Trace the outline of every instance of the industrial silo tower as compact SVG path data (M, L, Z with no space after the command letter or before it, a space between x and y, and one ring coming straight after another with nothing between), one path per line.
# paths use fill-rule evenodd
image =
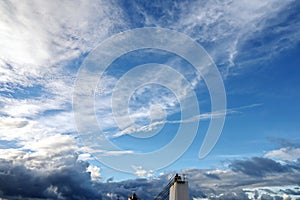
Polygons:
M171 178L168 183L163 189L154 199L155 200L167 200L165 199L172 200L189 200L188 181L186 176L185 175L181 176L177 174Z
M169 196L169 200L189 200L188 182L186 177L182 177L177 174L176 174L174 178L174 180L170 187Z

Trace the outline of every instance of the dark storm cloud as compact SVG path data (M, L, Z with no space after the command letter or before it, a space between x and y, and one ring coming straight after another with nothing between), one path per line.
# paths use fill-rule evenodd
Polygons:
M71 167L63 167L50 172L44 171L38 171L29 169L21 165L14 165L11 161L1 160L0 163L0 197L11 199L33 199L31 198L43 199L102 199L93 188L90 179L90 174L86 172L88 164L84 162L78 162Z
M168 182L168 178L165 176L161 176L161 177L154 179L136 179L128 180L120 182L102 183L97 183L96 187L101 191L103 199L110 199L107 194L113 193L113 196L117 197L118 196L122 199L127 199L128 195L133 193L135 192L141 200L142 199L154 199L154 198L162 189Z
M127 199L128 195L134 192L138 195L139 198L144 200L153 199L163 188L168 182L168 176L164 175L154 179L138 179L128 180L116 183L98 183L97 186L101 191L103 200L119 197L121 199ZM195 198L206 198L216 200L220 199L222 200L229 199L233 200L248 199L247 194L241 189L236 189L232 187L231 190L220 190L219 188L211 186L207 184L207 180L212 180L216 181L217 179L205 176L202 170L193 170L194 174L189 175L192 177L194 175L197 177L201 176L202 178L198 180L192 179L194 178L189 179L189 187L190 199ZM104 195L109 194L111 195Z
M123 182L92 182L90 175L86 170L88 166L87 162L80 162L76 161L74 165L63 165L54 170L49 171L45 170L33 170L21 165L15 165L12 161L0 160L0 197L11 199L17 198L28 199L100 199L105 200L121 198L126 200L128 196L134 192L143 200L152 199L156 196L169 181L170 174L174 174L174 172L160 176L155 178L147 179L142 178L122 181ZM186 169L180 173L188 175L190 198L205 198L215 200L220 200L249 199L248 194L251 193L259 199L282 199L282 194L300 196L299 189L295 188L288 188L280 190L281 196L272 190L272 186L298 185L300 178L300 172L295 169L296 162L283 165L269 159L256 157L246 160L236 160L231 162L230 169L219 170L213 169ZM265 177L258 177L258 174L263 174ZM258 173L253 173L254 170L258 170Z
M273 197L267 194L263 194L260 198L262 200L273 200Z
M236 160L231 163L229 167L234 171L237 172L241 172L248 175L253 176L257 176L259 177L264 176L268 173L281 173L290 171L290 167L282 165L279 163L273 160L266 158L257 157L253 157L253 158L245 160Z
M271 159L260 157L255 157L244 160L237 160L231 161L230 168L222 170L188 169L183 171L183 173L187 174L189 178L189 182L190 194L194 197L205 197L209 199L249 199L247 193L252 193L256 198L254 199L267 199L272 196L275 199L282 199L282 194L291 195L296 195L300 197L299 190L296 188L290 188L279 191L280 195L271 187L277 186L300 185L300 177L299 162L292 162L285 164L281 164ZM220 178L213 178L208 174L212 174ZM266 194L262 196L261 193L265 193ZM252 191L247 189L252 188ZM256 190L255 188L262 188ZM258 193L258 191L262 192Z

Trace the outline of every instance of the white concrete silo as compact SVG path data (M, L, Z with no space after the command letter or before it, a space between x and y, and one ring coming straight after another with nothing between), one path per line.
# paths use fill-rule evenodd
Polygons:
M184 176L183 178L177 174L176 175L174 178L174 180L170 187L169 196L169 200L189 200L188 182L186 178Z

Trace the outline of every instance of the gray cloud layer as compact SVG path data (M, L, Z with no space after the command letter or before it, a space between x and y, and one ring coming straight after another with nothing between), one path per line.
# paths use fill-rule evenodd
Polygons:
M0 197L11 199L17 198L28 199L102 199L116 199L118 195L122 199L126 199L129 194L135 192L139 195L141 199L153 199L160 191L168 181L170 175L166 174L156 178L144 179L136 179L119 182L97 182L91 180L90 174L86 171L88 163L81 161L76 161L74 165L62 166L54 170L48 171L30 169L22 165L16 165L11 161L1 160L0 165ZM210 199L250 199L251 193L254 199L282 199L289 196L294 197L300 197L300 190L298 186L300 185L300 174L299 163L281 164L273 160L266 158L255 157L250 159L230 161L230 169L188 169L181 171L189 176L189 186L191 198L199 199L203 198ZM285 188L280 185L289 185L294 187ZM276 191L272 188L280 186L280 190Z
M11 162L4 160L0 160L0 197L11 199L100 199L99 196L100 196L94 188L90 179L90 174L86 170L88 163L78 162L73 166L66 167L48 172L38 171L29 169L22 165L15 165Z

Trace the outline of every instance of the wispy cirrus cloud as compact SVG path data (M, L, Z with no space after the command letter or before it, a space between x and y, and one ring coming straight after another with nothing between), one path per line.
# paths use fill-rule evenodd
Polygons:
M1 58L7 62L11 62L17 64L35 66L39 68L43 65L52 65L60 61L71 58L78 55L79 53L87 51L94 46L93 43L107 37L109 33L113 32L114 26L124 23L119 15L109 15L109 13L114 11L121 15L122 13L114 3L105 3L101 1L95 2L79 1L81 2L61 2L59 9L56 1L46 2L32 1L30 5L22 3L13 2L1 2L2 6L1 28Z
M222 111L209 113L204 113L187 119L179 120L155 120L148 125L142 126L131 126L113 135L113 137L119 137L126 134L137 134L142 133L155 131L160 128L161 125L170 124L174 124L189 123L202 120L209 120L215 118L219 118L223 117L227 115L237 114L242 112L242 110L252 108L263 105L261 104L253 104L251 105L243 106L235 108L227 109L226 111Z
M0 6L0 102L1 107L0 116L0 134L1 142L0 157L3 161L1 169L12 170L13 176L6 178L12 180L14 175L20 173L34 179L28 180L28 187L18 193L13 191L9 183L5 186L1 185L1 197L18 195L27 198L37 197L42 198L71 198L67 192L61 190L64 184L78 196L83 192L82 196L94 198L96 194L91 190L90 173L92 180L98 179L100 175L98 167L90 166L85 162L78 161L77 154L83 153L75 139L76 135L69 135L75 132L75 125L73 121L72 106L72 93L73 83L77 70L84 55L103 39L118 31L115 27L124 23L121 16L123 12L113 3L99 1L95 2L81 1L71 3L66 1L58 2L47 2L33 1L26 3L11 1L1 1ZM37 179L41 180L38 194L30 189ZM20 180L15 180L21 188L24 183ZM78 178L65 180L77 173ZM39 176L44 172L48 177ZM119 15L111 15L111 13L119 13ZM6 177L1 176L1 180Z
M115 31L114 27L119 24L123 24L122 19L118 14L113 16L108 13L114 12L122 15L122 11L117 11L118 7L112 4L99 1L91 3L86 1L78 2L60 2L59 9L57 2L45 2L33 1L29 4L11 1L12 2L1 1L0 40L0 68L1 104L6 108L1 110L1 114L13 117L33 117L42 115L47 110L70 110L71 104L73 82L75 75L73 70L78 68L80 65L72 60L80 59L81 55L91 50L100 41L107 37ZM67 68L69 61L72 67Z
M185 32L205 45L207 42L207 48L214 58L227 58L226 62L233 63L234 58L241 51L237 51L243 37L246 42L247 36L263 30L266 25L265 19L270 19L288 5L288 3L275 1L250 3L251 2L231 2L227 1L220 4L215 4L211 2L184 2L177 4L170 2L165 2L160 9L155 4L130 3L126 9L121 4L97 2L79 2L73 3L65 2L58 10L55 2L41 2L33 1L31 6L20 4L2 2L1 23L1 54L2 90L16 92L19 85L33 87L40 84L43 89L42 93L46 95L39 99L27 100L22 102L13 98L2 99L2 103L7 107L5 114L19 113L17 117L23 117L41 114L45 110L52 110L67 109L65 103L69 104L71 100L71 90L73 82L67 77L61 66L68 61L77 58L82 54L92 49L96 43L125 27L133 27L137 24L162 26ZM230 51L227 56L221 55L217 56L209 49L229 49ZM132 8L133 13L142 16L141 18L132 18L123 11ZM49 103L53 96L53 105L48 106L44 109L40 108ZM176 102L172 97L165 101L172 105ZM106 119L109 126L115 121ZM160 13L161 17L154 16L154 12ZM112 15L108 13L118 13L118 15ZM233 48L226 48L233 44ZM215 44L222 45L218 48ZM285 29L293 29L289 26ZM125 22L128 18L132 19Z
M286 49L294 47L299 41L299 29L295 28L298 26L297 17L293 17L297 12L299 5L297 1L285 1L273 0L261 2L262 1L239 1L237 2L228 0L216 3L215 1L185 1L176 3L168 1L161 4L157 3L148 4L141 2L132 2L125 5L133 12L127 18L135 24L140 25L166 27L186 33L203 45L218 65L224 76L236 74L228 71L234 66L240 68L250 63L255 63L265 61ZM277 29L271 28L281 24L281 21L290 21L290 23ZM273 38L269 40L262 42L263 38L267 36ZM253 42L262 44L253 46ZM277 20L280 14L281 19ZM272 48L272 53L269 52Z

